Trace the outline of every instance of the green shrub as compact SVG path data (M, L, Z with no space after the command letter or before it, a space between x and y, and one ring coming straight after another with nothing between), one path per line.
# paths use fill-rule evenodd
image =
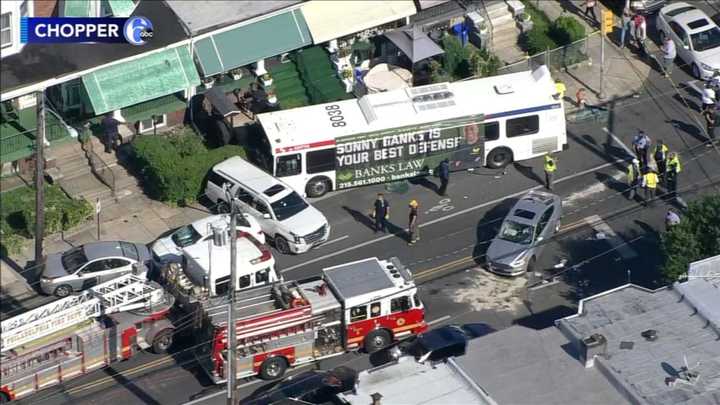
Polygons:
M62 191L57 188L50 188L46 193L45 200L46 200L44 213L45 219L44 236L46 236L75 227L90 218L94 211L90 203L83 199L71 199L64 195ZM24 232L31 237L35 237L35 209L34 205L24 207L22 211L22 215L26 227Z
M134 151L134 163L140 172L146 193L152 198L172 204L187 204L197 200L198 196L203 193L203 180L212 166L232 156L246 157L245 148L235 145L229 145L208 151L199 136L187 130L178 134L167 136L138 137L132 143Z
M534 26L531 30L521 35L520 41L521 47L525 49L531 56L545 51L549 49L553 49L557 48L557 45L553 39L548 36L547 32L536 26Z
M502 64L498 57L492 54L485 49L475 49L472 53L469 60L471 72L476 77L486 77L496 75Z
M26 241L26 239L16 233L14 229L9 226L5 221L0 221L0 256L5 256L12 254L20 253Z
M548 33L553 40L559 45L561 46L570 44L586 37L585 27L575 18L571 16L562 16L555 20L550 28Z
M469 46L463 46L459 39L452 35L447 34L442 39L442 46L444 50L444 61L443 65L444 71L454 78L458 79L467 77L471 75L470 70L469 58L471 53Z

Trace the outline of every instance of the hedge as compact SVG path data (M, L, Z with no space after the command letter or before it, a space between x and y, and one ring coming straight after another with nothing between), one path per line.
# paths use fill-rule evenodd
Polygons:
M574 17L566 15L559 17L554 21L550 22L545 14L528 2L524 2L526 12L531 16L533 23L533 28L528 32L521 35L519 42L521 47L531 55L535 55L552 49L567 45L586 37L585 27Z
M570 16L561 16L554 21L548 33L555 41L558 45L563 46L568 45L586 37L585 27L576 19Z
M203 192L203 182L210 169L216 164L232 156L246 157L246 153L243 147L235 145L229 145L210 150L205 146L199 136L190 131L186 130L181 133L167 136L144 136L138 137L132 142L134 163L139 172L145 191L150 197L170 204L185 205L197 200Z

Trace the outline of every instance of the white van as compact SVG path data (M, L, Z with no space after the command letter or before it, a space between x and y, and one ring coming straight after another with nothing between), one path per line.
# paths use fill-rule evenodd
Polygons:
M330 234L330 227L324 215L310 204L289 186L236 155L214 166L209 173L205 194L211 202L216 204L216 210L221 213L230 211L230 205L224 189L224 184L229 184L230 194L239 200L242 210L257 219L263 231L281 253L302 253L327 241Z

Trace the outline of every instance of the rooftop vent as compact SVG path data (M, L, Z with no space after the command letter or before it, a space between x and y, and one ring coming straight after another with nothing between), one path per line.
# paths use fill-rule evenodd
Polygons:
M514 89L511 84L501 84L503 85L498 85L494 86L496 93L501 95L514 93Z

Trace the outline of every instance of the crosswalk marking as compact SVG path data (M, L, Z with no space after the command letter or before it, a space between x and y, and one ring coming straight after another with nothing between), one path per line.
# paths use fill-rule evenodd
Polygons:
M630 260L638 257L638 253L619 236L614 231L602 218L597 215L591 215L583 220L596 231L605 235L605 240L611 245L613 249L617 251L624 260Z

